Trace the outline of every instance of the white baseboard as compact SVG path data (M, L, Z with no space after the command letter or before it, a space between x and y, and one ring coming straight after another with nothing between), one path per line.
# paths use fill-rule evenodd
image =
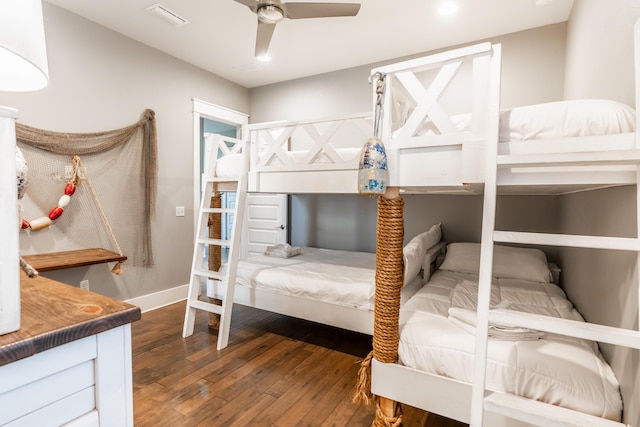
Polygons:
M180 286L130 299L124 302L140 307L142 313L163 307L186 299L187 297L189 284L185 284Z

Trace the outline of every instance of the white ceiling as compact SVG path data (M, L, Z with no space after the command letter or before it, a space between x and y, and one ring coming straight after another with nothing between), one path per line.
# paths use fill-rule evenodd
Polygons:
M271 43L269 52L273 60L267 64L254 59L257 18L246 6L231 0L46 0L49 2L182 60L249 88L397 58L522 30L567 21L574 0L455 0L461 5L456 15L438 16L437 9L444 0L344 0L362 4L356 17L321 18L292 20L286 19L277 24ZM147 12L145 8L157 2L189 21L186 25L176 27Z

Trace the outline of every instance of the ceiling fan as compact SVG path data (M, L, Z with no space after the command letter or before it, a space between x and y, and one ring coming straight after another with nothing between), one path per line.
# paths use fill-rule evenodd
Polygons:
M246 6L253 12L257 14L258 20L258 24L255 54L258 58L267 56L269 46L276 24L285 18L292 19L297 19L327 17L356 16L360 8L360 4L356 3L326 3L292 2L286 3L279 0L234 0Z

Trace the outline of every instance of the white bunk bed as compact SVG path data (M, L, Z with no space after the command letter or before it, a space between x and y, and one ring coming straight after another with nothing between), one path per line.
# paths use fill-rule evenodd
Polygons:
M622 104L598 100L560 102L500 111L499 97L500 69L500 46L485 43L374 69L372 75L384 75L386 80L381 139L386 145L390 175L388 185L401 193L459 193L480 194L496 190L506 194L562 194L611 186L636 184L638 156L635 111ZM353 144L334 145L329 136L341 127L336 121L252 125L252 150L249 173L249 191L281 193L356 193L358 167L357 154L371 132L367 114L351 117L365 133L350 140ZM372 363L372 392L376 395L404 403L465 422L470 422L472 389L469 372L457 380L436 371L427 372L397 363L380 363L373 358ZM300 302L304 299L289 296L277 297L270 291L264 299L259 288L248 288L243 303L303 318L317 310ZM493 190L488 189L490 164L487 153L495 148L498 160L503 165L492 180ZM491 427L527 425L500 415L486 414ZM291 136L300 127L311 136L305 148L297 144ZM611 379L606 366L596 350L592 355L592 367L604 371L606 379ZM469 105L450 112L447 97L469 99ZM367 332L361 325L371 322L370 312L365 319L336 325ZM344 316L339 305L331 305L340 314L310 318L330 325L333 317ZM451 329L448 318L438 320L443 328L461 336L465 331ZM403 307L402 321L418 303L410 299ZM569 303L562 301L567 317L578 318ZM215 169L220 176L233 173L223 167L224 160ZM613 402L606 416L616 411L616 398L606 395ZM559 289L542 284L549 293L557 296ZM588 425L621 425L602 419L602 424L593 424L590 416ZM467 348L476 342L471 334L465 338ZM414 297L422 297L433 288L426 287ZM578 425L584 425L579 410L575 415ZM545 245L548 240L524 242ZM491 344L488 351L493 354L496 346ZM595 348L591 345L577 344L582 348ZM318 131L317 125L326 127L327 131ZM408 339L401 335L400 343Z
M235 272L234 302L244 305L371 335L373 334L373 310L376 262L374 253L316 248L300 247L301 254L289 257L272 256L265 254L252 255L238 260ZM282 122L249 126L251 141L249 179L249 192L304 193L353 193L356 187L357 168L361 147L345 147L345 142L363 141L371 128L371 114L359 114L351 116L305 122ZM403 302L420 289L435 268L436 258L444 245L440 224L435 224L428 229L411 238L403 248L405 281L402 291ZM208 168L214 171L218 191L236 191L236 185L227 186L224 179L238 179L243 160L241 141L210 133L211 148L216 151ZM222 300L226 290L222 281L210 280L207 284L207 297ZM344 179L344 173L349 174L349 179ZM220 272L226 271L224 264Z
M371 75L383 75L387 79L381 139L386 143L390 175L389 187L399 187L400 193L485 193L485 212L489 206L495 216L495 191L505 194L561 194L604 187L636 184L638 158L635 110L619 103L597 100L559 102L499 111L500 46L486 43L374 69ZM401 308L398 363L371 362L371 390L374 395L413 406L473 425L481 424L472 414L472 383L479 366L484 366L486 390L501 391L497 397L520 395L527 399L510 398L504 406L512 406L500 414L484 411L484 425L495 427L532 425L509 418L506 413L527 412L540 414L555 410L551 405L535 407L537 400L572 409L573 424L557 421L566 415L558 414L555 423L537 425L586 425L619 426L622 404L616 379L592 341L569 338L562 342L553 334L546 334L544 339L514 343L489 339L488 345L477 347L482 331L477 336L452 322L448 310L460 284L475 283L474 301L466 300L466 319L493 318L476 310L475 303L483 294L478 290L480 253L478 249L471 267L463 265L463 272L440 271ZM492 256L494 291L505 287L530 289L536 281L534 301L543 295L553 305L533 310L519 293L516 297L520 311L535 312L539 309L544 315L581 320L560 289L540 279L508 284L496 278L498 248L488 256L490 274ZM558 245L548 234L528 240L524 233L494 232L494 217L483 220L483 244L492 245L497 236L513 243L520 237L525 244ZM442 91L451 85L455 94L470 92L470 110L449 114ZM572 387L582 388L582 395L601 387L590 401L575 402L575 390L562 397L559 391L573 381ZM455 86L454 78L466 62L469 87ZM570 245L593 247L591 240L576 238ZM477 348L482 348L486 356L481 365L473 358ZM533 350L533 365L526 365L526 347ZM638 243L629 243L615 249L634 250ZM559 377L569 372L562 382L548 382L551 376ZM572 356L568 347L575 347L586 353ZM546 365L542 355L551 351L550 365ZM487 203L487 191L493 191L493 205ZM591 364L582 374L579 370L588 358ZM537 390L539 373L547 383ZM586 418L585 413L616 420ZM584 336L594 340L596 335L586 332ZM525 370L526 376L516 375L517 370ZM541 422L533 415L528 422ZM494 159L486 150L495 150ZM496 173L490 178L491 166ZM491 322L484 324L491 331Z

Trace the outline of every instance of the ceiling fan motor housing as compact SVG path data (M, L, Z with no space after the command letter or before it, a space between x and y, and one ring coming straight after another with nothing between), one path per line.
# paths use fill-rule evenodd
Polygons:
M258 7L257 14L259 19L264 22L269 23L276 23L280 21L284 18L284 13L282 9L272 4L265 4L267 5L262 5Z

